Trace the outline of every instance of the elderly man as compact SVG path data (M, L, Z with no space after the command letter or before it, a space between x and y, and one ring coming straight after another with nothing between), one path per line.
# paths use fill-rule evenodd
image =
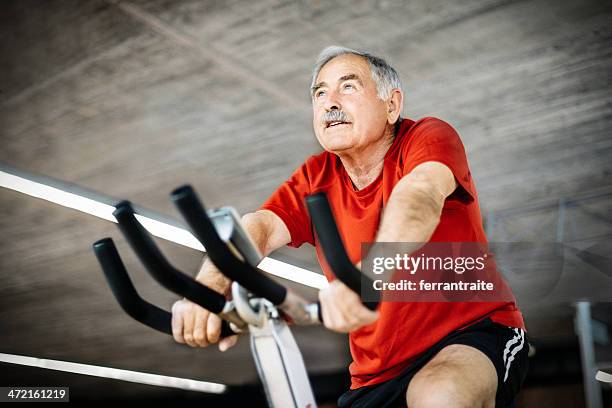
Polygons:
M315 246L320 262L324 257L315 237L303 198L312 192L325 191L336 215L338 226L352 261L358 264L362 242L486 242L476 192L463 146L457 133L446 122L430 117L415 121L401 118L403 96L398 73L383 60L366 53L342 47L327 47L319 56L312 77L313 126L317 138L325 152L309 158L256 212L245 215L242 220L245 228L265 255L285 245L297 247L307 242ZM434 407L491 407L512 404L527 370L527 344L522 316L514 302L382 302L375 313L364 307L359 296L332 277L325 262L320 263L332 284L320 292L324 324L329 329L348 334L353 362L350 366L352 388L340 397L338 406L379 407L387 406ZM189 301L181 300L173 306L173 330L175 341L197 347L219 342L220 319ZM197 279L223 293L228 293L229 283L209 262L205 262ZM223 352L237 341L234 336L222 340L218 346Z

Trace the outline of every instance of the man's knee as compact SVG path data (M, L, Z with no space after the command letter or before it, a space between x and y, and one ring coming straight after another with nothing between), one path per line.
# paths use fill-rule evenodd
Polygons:
M407 403L409 408L435 408L439 407L460 408L470 408L481 405L480 399L476 400L467 393L465 389L461 389L461 385L450 378L445 378L428 375L414 377L408 388L406 397Z
M414 376L409 385L406 396L407 403L410 408L448 407L494 407L497 382L495 367L478 351L464 346L448 347L440 353ZM462 351L460 358L457 354L458 351ZM468 362L464 361L468 357Z

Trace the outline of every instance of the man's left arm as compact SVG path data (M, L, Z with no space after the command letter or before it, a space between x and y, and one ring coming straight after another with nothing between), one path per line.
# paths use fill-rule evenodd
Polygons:
M384 211L376 239L377 242L401 242L424 243L429 241L439 222L445 200L457 187L457 181L448 166L439 162L429 161L418 165L412 171L401 178L394 188Z
M408 242L423 243L429 240L439 222L445 199L457 188L457 183L451 170L444 164L432 161L423 163L417 166L397 183L392 192L384 212L376 241L381 242ZM334 331L347 333L364 325L372 323L378 318L378 313L371 311L364 307L359 296L338 280L334 280L329 287L319 292L319 297L322 307L323 320L326 327ZM343 299L342 303L337 299Z

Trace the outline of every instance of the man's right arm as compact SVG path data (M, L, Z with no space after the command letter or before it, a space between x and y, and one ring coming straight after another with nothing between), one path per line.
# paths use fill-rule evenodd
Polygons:
M175 341L194 347L205 347L212 343L217 343L219 339L221 326L221 319L198 305L184 299L176 302L172 309L172 328ZM242 225L264 257L279 248L291 242L291 237L287 227L280 217L268 210L260 210L253 213L246 214L241 218ZM198 281L222 294L227 295L230 289L231 281L221 274L208 258L203 263L199 273L196 277ZM232 336L220 341L219 348L223 351L235 344L238 336Z

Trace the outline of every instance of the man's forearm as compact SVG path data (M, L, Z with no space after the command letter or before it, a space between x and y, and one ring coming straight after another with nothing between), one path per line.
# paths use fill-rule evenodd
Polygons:
M266 219L266 215L259 212L252 213L248 213L243 216L241 221L243 227L259 250L264 257L270 254L272 250L269 245L271 231L272 227Z
M231 281L226 277L215 267L210 258L206 257L202 264L199 272L195 279L199 282L220 293L226 295L229 291Z
M405 177L395 187L385 208L377 236L376 242L404 242L423 243L428 241L438 225L445 197L427 184L417 179Z

